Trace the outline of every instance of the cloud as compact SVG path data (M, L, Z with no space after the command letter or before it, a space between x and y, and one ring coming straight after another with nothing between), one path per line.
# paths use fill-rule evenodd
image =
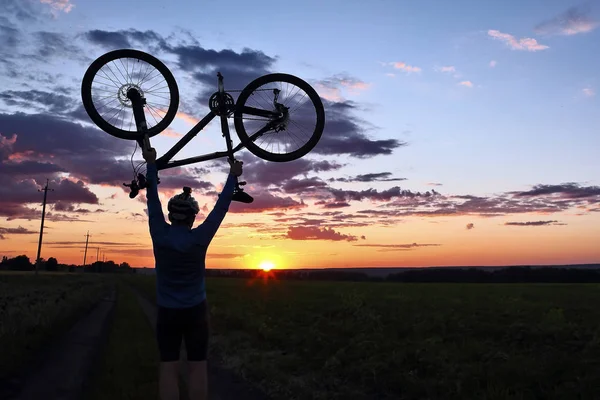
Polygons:
M379 248L379 251L402 251L411 250L416 248L427 247L434 247L441 246L441 244L425 244L411 243L409 244L357 244L352 246L363 247L370 247Z
M470 81L461 81L460 83L459 81L459 85L471 88L473 87L473 83Z
M497 63L497 61L493 60L491 62L490 60L489 66L492 68L496 67Z
M534 29L537 34L546 35L564 35L568 36L590 32L598 27L599 23L590 16L590 7L575 6L568 9L561 14L551 19L538 24Z
M381 139L371 140L365 133L365 121L361 120L352 114L358 108L356 103L348 101L336 103L324 100L327 119L322 137L311 153L318 154L326 156L346 154L357 158L371 158L378 155L389 155L396 149L407 145L407 143L396 139Z
M41 3L50 5L53 11L68 13L76 6L69 1L71 0L40 0Z
M473 223L469 223L466 225L466 229L469 230L474 229L474 225Z
M342 94L342 90L345 89L355 93L361 91L368 89L371 85L357 78L343 74L340 74L314 82L314 87L320 96L328 100L337 102L345 100Z
M448 73L454 73L456 72L456 68L453 66L443 66L441 67L436 67L435 70L439 72Z
M387 64L390 65L394 68L409 73L409 74L414 72L419 73L423 70L419 67L409 65L404 62L391 62Z
M284 197L276 196L266 191L261 191L257 193L250 193L254 198L254 202L249 204L237 202L232 202L229 211L232 213L261 213L265 211L276 210L291 210L304 208L308 206L302 201L298 202L290 197Z
M511 35L507 33L503 33L497 30L488 30L488 35L494 39L502 41L513 50L517 50L528 51L532 52L544 50L549 48L548 46L544 45L538 43L536 39L530 38L524 38L518 39Z
M538 221L516 222L507 222L503 225L512 226L538 226L559 225L567 225L554 220L549 220L545 221Z
M34 234L38 233L38 232L27 229L21 226L16 227L18 228L14 228L0 227L0 240L4 240L7 239L6 235L13 234Z
M206 254L207 258L227 259L231 259L240 258L244 257L244 254L228 253L211 253L209 252Z
M439 195L435 190L429 191L423 193L419 192L415 192L408 190L404 190L397 186L381 191L372 188L360 191L352 190L347 190L331 188L328 189L336 201L340 202L345 201L361 201L367 199L377 201L388 201L393 198L411 198L420 197L427 198Z
M426 184L429 186L443 186L443 184L441 183L434 182L430 182Z
M319 240L342 241L357 241L358 237L356 236L343 234L335 231L331 228L321 228L313 226L293 226L288 228L288 231L284 238L295 240Z
M389 177L393 174L389 172L382 172L380 173L373 173L357 175L357 176L349 178L331 178L330 181L353 182L364 182L385 181L402 181L407 179L405 178L395 178Z
M34 89L27 91L15 91L11 90L0 92L0 99L6 104L10 106L17 106L23 108L30 108L35 105L41 110L56 113L60 113L74 106L73 99L65 95Z
M586 96L588 97L592 97L596 95L596 93L594 89L587 87L589 88L586 88L582 89L582 93Z
M600 197L600 186L581 186L579 183L566 183L555 185L540 184L534 186L531 190L518 192L510 192L516 197L545 197L552 196L564 199L582 199L587 198L591 199Z

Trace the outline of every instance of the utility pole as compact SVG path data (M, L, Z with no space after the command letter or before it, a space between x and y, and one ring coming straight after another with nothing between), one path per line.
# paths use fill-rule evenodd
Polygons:
M49 181L47 178L47 183L43 189L38 189L39 192L44 191L43 206L40 233L39 237L38 248L35 267L35 273L37 276L40 262L41 250L42 241L45 216L45 210L46 206L47 194L48 190L53 191L55 189L49 189L48 185Z
M100 261L99 260L99 252L100 248L98 247L97 249L96 262Z
M86 264L87 251L88 247L88 243L90 235L89 234L89 230L86 235L86 243L84 255L84 260L83 264L84 268Z

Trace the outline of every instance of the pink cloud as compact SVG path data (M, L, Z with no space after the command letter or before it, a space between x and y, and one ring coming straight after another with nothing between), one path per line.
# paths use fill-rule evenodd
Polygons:
M391 65L396 69L402 70L409 73L416 72L421 72L422 69L419 67L409 65L404 62L392 62Z
M592 97L595 96L596 93L594 89L587 87L589 88L586 88L582 89L583 94L588 97Z
M518 39L511 35L507 33L503 33L497 30L488 30L488 35L497 40L500 40L506 43L511 49L516 50L530 51L533 52L548 49L550 46L543 45L537 42L537 40L532 38L524 38Z
M471 88L473 87L473 83L470 81L462 81L458 84L464 86Z
M75 6L69 1L71 0L40 0L42 4L49 4L54 11L61 11L67 13L69 13Z
M497 65L497 61L493 60L491 61L490 61L489 65L492 69L493 68Z
M185 136L184 135L175 131L174 129L170 128L166 128L165 130L161 132L161 136L162 135L169 137L178 138Z

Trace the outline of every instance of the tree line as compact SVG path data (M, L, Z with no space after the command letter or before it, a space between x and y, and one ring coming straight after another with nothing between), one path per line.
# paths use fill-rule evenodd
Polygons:
M38 266L38 270L47 271L75 272L77 271L84 272L107 273L132 273L133 269L126 261L118 264L113 261L98 261L84 266L72 264L61 264L54 256L47 259L41 259ZM35 271L35 264L25 255L20 255L13 258L9 258L5 255L0 262L0 270L21 271Z
M594 268L585 268L543 267L533 268L529 266L516 266L490 270L475 268L449 268L437 267L408 269L400 272L390 274L385 277L375 277L362 272L343 270L309 270L276 270L266 273L262 270L250 269L229 270L211 269L206 269L206 277L219 277L260 279L271 278L283 280L336 281L404 282L441 283L447 282L462 283L600 283L600 264ZM125 262L118 264L113 261L99 261L83 266L71 264L61 264L55 257L51 257L46 260L40 260L39 270L53 271L74 272L78 271L100 273L135 273L139 271ZM33 271L35 266L26 255L20 255L13 258L3 257L0 263L0 270L25 271Z

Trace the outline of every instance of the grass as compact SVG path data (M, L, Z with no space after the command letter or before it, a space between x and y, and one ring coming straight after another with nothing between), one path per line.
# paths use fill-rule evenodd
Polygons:
M123 282L119 281L117 288L117 303L107 344L93 378L87 398L91 400L148 399L157 398L158 388L158 355L152 330L134 294Z
M422 284L271 281L267 282L219 278L207 279L212 332L211 352L220 356L223 363L275 398L286 399L488 399L563 399L596 398L600 379L600 286L593 284ZM154 296L154 277L130 277L152 300Z
M0 379L19 372L45 344L68 330L77 319L90 309L107 290L111 280L101 276L59 273L41 273L37 276L30 272L0 272L0 279L0 355Z

